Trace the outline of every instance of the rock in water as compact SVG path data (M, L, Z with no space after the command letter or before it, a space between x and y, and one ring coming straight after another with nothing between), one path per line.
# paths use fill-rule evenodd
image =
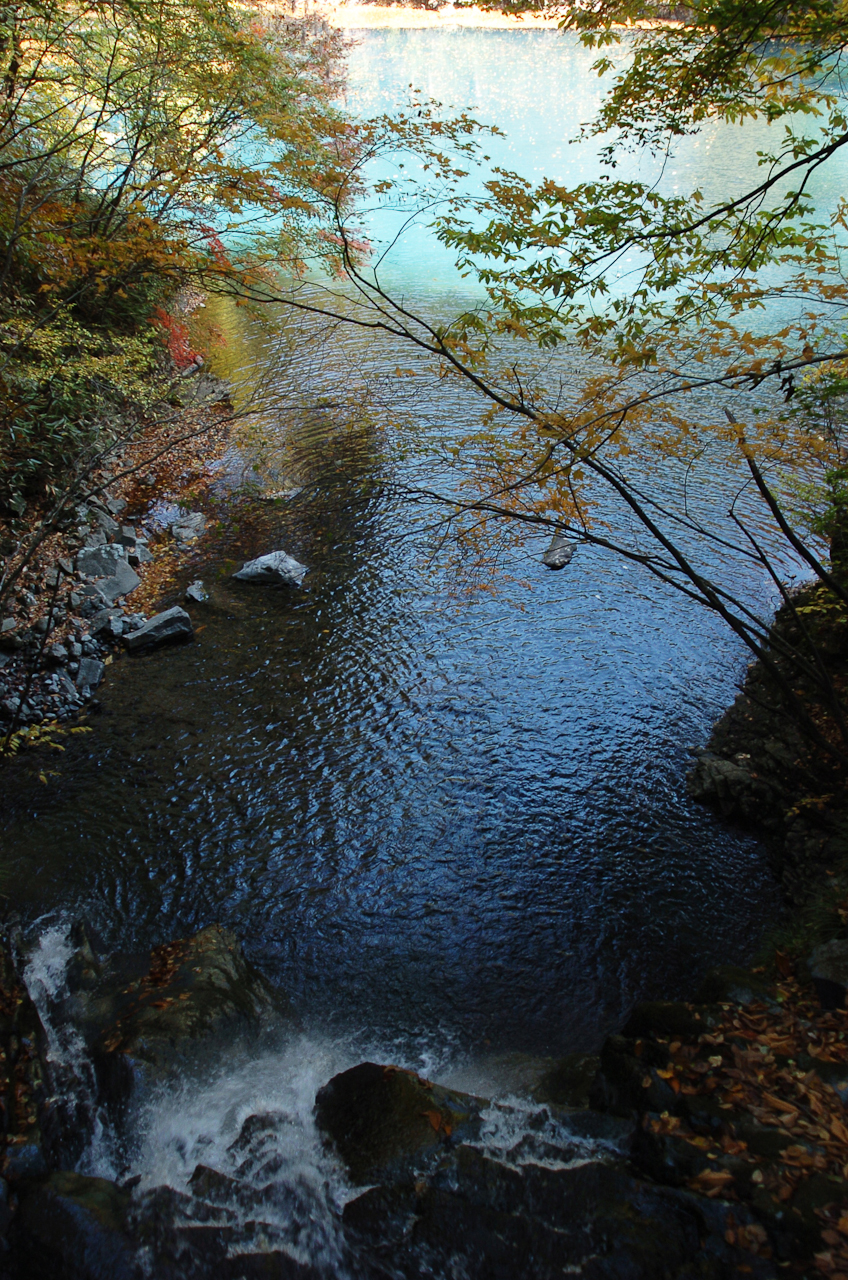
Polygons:
M355 1181L360 1183L376 1181L414 1160L434 1154L451 1137L473 1137L479 1129L480 1113L487 1103L478 1098L448 1090L401 1068L365 1062L336 1076L317 1093L315 1110L318 1125L333 1141Z
M234 579L248 582L296 586L301 584L308 569L283 551L275 551L259 557L245 564L242 569L233 575Z
M178 542L192 542L202 535L206 526L206 520L202 513L192 512L180 517L172 526L171 531L173 536Z
M190 584L186 590L185 595L186 600L199 603L208 601L209 596L201 580L196 580Z
M168 643L192 638L194 633L191 620L187 612L178 605L151 618L138 629L127 634L123 638L125 644L131 651L135 651Z
M561 534L555 534L550 544L542 558L542 562L548 569L557 570L564 568L571 561L574 551L574 543Z
M292 1019L289 1003L246 963L234 934L215 924L192 937L153 948L146 971L130 982L103 983L86 997L82 1016L88 1040L93 1040L98 1073L112 1102L123 1102L141 1080L157 1079L177 1066L204 1045L229 1042L242 1031L255 1035L265 1021L282 1016Z

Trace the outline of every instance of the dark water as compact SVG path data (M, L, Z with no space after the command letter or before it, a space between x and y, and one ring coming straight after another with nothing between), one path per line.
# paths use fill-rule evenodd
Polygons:
M639 571L581 547L565 572L548 573L538 561L545 542L531 538L511 552L511 569L527 583L463 596L446 564L431 561L419 514L385 495L384 481L420 464L394 458L390 430L352 437L337 420L309 436L302 413L343 383L347 396L397 357L357 340L350 377L338 349L294 360L258 323L220 314L228 344L215 356L221 371L243 382L270 380L287 409L260 418L268 449L297 436L296 480L311 486L288 508L231 499L222 480L218 512L225 525L183 574L180 586L199 575L212 591L209 605L192 607L199 638L189 646L112 664L89 733L52 758L46 786L26 760L7 773L2 835L4 888L29 919L87 917L109 947L143 947L218 921L234 927L254 959L291 993L309 1025L419 1045L435 1039L465 1055L512 1049L543 1053L594 1046L640 996L688 994L711 963L748 957L779 902L762 846L688 801L684 784L688 745L703 743L745 669L745 652L717 621L648 581ZM433 33L376 33L353 58L365 99L378 61L401 84L413 52L434 76ZM233 583L228 576L243 558L281 546L311 567L302 591L276 591ZM459 392L436 388L414 407L418 422L463 424L468 408ZM490 57L490 91L501 75L505 33L487 33L492 49L474 52L478 68ZM736 585L757 605L766 601L766 584L755 578ZM442 260L431 292L416 284L425 302L446 298ZM532 76L534 42L514 64ZM256 429L248 452L270 467ZM449 48L442 45L443 65L457 79Z
M115 662L101 691L103 711L62 756L53 757L47 786L16 772L17 804L2 833L7 887L32 917L50 909L89 917L110 946L147 945L219 920L235 928L253 955L291 992L308 1017L347 1027L442 1033L467 1050L485 1045L549 1051L594 1043L639 994L686 991L709 963L748 955L777 901L762 849L753 839L727 829L683 794L687 744L702 742L744 665L739 649L712 620L654 588L634 572L581 548L566 571L552 575L528 555L524 568L534 588L456 601L449 574L429 567L419 541L397 541L399 510L368 494L350 504L364 475L359 455L290 513L246 517L232 538L246 552L281 544L312 567L301 592L274 591L231 582L227 558L191 567L211 588L211 603L192 610L203 631L191 646Z

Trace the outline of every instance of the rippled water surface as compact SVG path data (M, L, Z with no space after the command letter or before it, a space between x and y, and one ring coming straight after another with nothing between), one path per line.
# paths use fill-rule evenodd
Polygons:
M752 838L728 829L685 797L686 747L703 741L744 670L745 654L719 623L598 552L581 548L563 573L548 573L538 561L545 542L529 539L510 566L527 584L458 597L448 568L431 562L413 513L385 497L379 480L397 472L388 435L375 428L351 441L327 409L317 426L290 425L341 377L342 358L280 357L280 342L257 322L218 315L229 336L218 366L238 379L269 378L289 411L263 428L297 433L304 494L288 507L244 503L183 576L206 581L212 600L192 610L200 632L194 644L111 665L90 734L72 741L44 786L21 766L2 831L8 884L32 920L44 912L87 916L110 947L142 947L218 920L235 928L253 958L291 993L308 1026L379 1035L384 1043L452 1045L461 1055L513 1049L544 1053L594 1045L640 995L689 992L706 966L749 955L777 902L763 849ZM373 32L354 50L352 99L373 106L426 73L425 89L495 120L509 131L514 158L542 168L561 118L583 118L595 90L582 60L548 33L473 32L432 32ZM228 577L241 558L281 545L311 567L302 591L248 588ZM423 305L436 306L458 285L435 256L429 285L420 253L408 284ZM432 395L414 406L419 418L463 419L463 398ZM398 356L359 341L358 365L379 370ZM765 600L766 584L753 578L741 586L757 604ZM547 98L533 84L538 73L552 86ZM553 158L561 169L571 161L561 147Z

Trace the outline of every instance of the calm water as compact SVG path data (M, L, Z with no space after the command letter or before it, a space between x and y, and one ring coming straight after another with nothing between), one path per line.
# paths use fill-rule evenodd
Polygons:
M236 929L251 956L292 994L308 1026L405 1045L407 1054L438 1042L459 1057L507 1050L547 1053L594 1046L640 996L688 993L709 964L749 956L778 901L762 847L686 800L687 745L702 744L744 670L745 653L717 622L656 587L636 570L581 548L563 573L548 573L538 561L546 542L531 539L510 552L510 568L528 584L463 597L444 563L431 561L417 514L385 496L383 482L420 462L398 462L378 410L374 426L352 437L318 398L364 396L399 355L354 337L320 348L271 334L256 322L220 311L211 316L228 337L215 360L240 385L269 384L279 403L260 419L272 455L260 461L310 487L286 508L226 499L240 463L233 455L219 479L222 529L182 576L206 581L212 601L192 609L201 633L191 646L113 664L102 690L103 711L52 765L46 787L20 767L3 826L5 885L30 919L85 916L109 946L141 948L218 920ZM597 88L584 53L549 32L368 32L351 54L350 104L363 111L393 105L409 83L499 124L510 135L493 157L534 174L593 173L596 160L566 143L591 111ZM424 231L410 231L385 269L422 307L448 307L463 288ZM732 184L751 169L756 135L692 142L669 181ZM247 588L228 577L242 558L281 545L311 567L301 592ZM455 389L448 396L425 390L407 408L412 420L449 429L467 420L468 401ZM768 585L754 577L739 584L751 602L765 603ZM278 455L285 442L296 445L296 461Z

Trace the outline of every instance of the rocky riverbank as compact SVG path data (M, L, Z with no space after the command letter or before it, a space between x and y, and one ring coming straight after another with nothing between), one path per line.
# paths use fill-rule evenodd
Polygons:
M215 463L226 447L231 417L227 385L197 367L183 383L184 410L164 427L160 424L110 453L108 463L88 477L87 488L55 532L45 539L19 576L0 613L0 734L19 733L20 744L46 742L57 725L75 721L87 707L97 706L96 692L108 666L122 651L192 637L190 616L151 618L151 608L178 567L196 551L209 521L202 508ZM6 530L7 568L13 565L21 540ZM197 583L185 593L192 604L205 599L202 584Z
M688 778L688 791L696 799L717 809L726 819L746 825L768 839L776 870L790 901L798 908L821 896L825 879L848 886L848 797L843 770L831 760L824 759L785 710L782 698L759 663L753 663L734 703L716 725L705 748L695 751L696 762ZM848 628L841 609L835 608L822 587L810 585L777 614L777 637L798 645L801 624L817 644L819 660L825 665L834 689L843 699L848 683ZM808 682L795 678L797 690L815 720L825 723ZM828 896L835 885L825 884Z

